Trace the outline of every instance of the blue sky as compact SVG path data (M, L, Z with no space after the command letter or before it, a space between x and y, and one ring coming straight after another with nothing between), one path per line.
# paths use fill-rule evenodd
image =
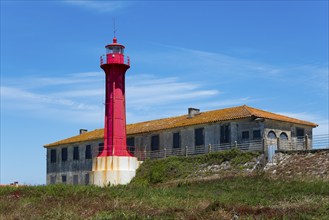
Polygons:
M19 182L29 184L44 184L46 172L46 152L43 145L78 134L80 128L91 130L103 127L104 101L104 74L99 65L99 58L105 51L104 46L113 40L113 19L116 19L118 41L126 46L126 53L131 59L131 66L126 77L127 117L128 123L186 114L188 107L196 107L204 111L246 104L250 106L314 122L321 125L314 130L314 134L328 134L328 1L150 1L5 1L1 0L1 183Z

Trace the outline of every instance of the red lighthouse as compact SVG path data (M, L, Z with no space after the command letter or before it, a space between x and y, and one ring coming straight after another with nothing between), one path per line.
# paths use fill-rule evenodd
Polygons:
M137 169L141 163L138 159L130 154L127 149L126 139L125 88L125 73L130 67L129 57L124 55L124 46L117 43L117 40L114 36L113 43L106 46L106 55L101 57L101 68L105 71L106 79L105 117L104 140L104 147L102 152L93 160L92 176L94 185L102 186L124 184L129 183L135 175Z
M115 156L131 156L127 150L126 137L126 122L125 91L125 73L130 67L130 61L129 57L124 55L124 46L117 43L117 40L114 36L113 43L105 46L106 50L106 55L101 57L101 67L104 71L106 76L106 81L105 118L104 141L104 146L103 150L98 157Z

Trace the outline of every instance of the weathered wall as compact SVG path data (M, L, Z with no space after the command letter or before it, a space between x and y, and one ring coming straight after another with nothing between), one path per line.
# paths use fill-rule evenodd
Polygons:
M62 176L65 175L67 179L66 183L73 183L73 176L78 174L78 184L85 184L86 175L92 170L92 159L85 159L85 151L87 145L91 145L92 153L92 158L96 157L98 155L98 151L99 143L103 143L103 140L96 140L98 141L84 142L68 145L62 145L58 147L54 148L48 148L47 151L47 181L46 179L47 184L50 184L52 178L55 178L56 183L62 183ZM74 147L79 147L79 160L73 160L73 151ZM51 153L50 153L52 149L56 149L56 162L51 164ZM62 155L61 153L63 148L67 148L67 160L65 161L62 160Z
M72 171L68 171L66 172L61 172L51 173L47 174L47 184L62 183L63 183L62 178L62 176L66 176L66 184L74 184L73 177L76 175L78 178L78 182L75 184L86 185L92 184L92 172L90 171L75 171L77 172Z
M228 124L230 127L230 141L229 145L234 143L236 141L241 142L242 138L242 131L249 131L250 136L249 140L253 140L252 134L254 130L261 130L261 137L263 137L263 131L264 127L263 123L255 121L251 121L250 119L242 119L240 120L219 122L217 123L204 124L161 131L150 133L141 134L133 135L128 135L128 138L135 137L135 146L137 150L142 151L146 150L150 152L151 146L151 137L154 135L159 135L160 142L159 145L159 150L167 149L171 149L173 144L173 133L180 132L181 142L181 148L188 147L188 151L192 154L196 150L195 141L195 129L200 128L204 128L204 146L213 145L220 145L220 126Z
M278 146L278 149L298 149L300 150L305 149L310 149L312 145L312 127L293 124L291 123L282 122L266 119L264 125L264 137L267 142L268 145L274 145ZM296 137L296 128L300 128L304 129L304 136L306 136L310 137L306 140L305 138L301 137ZM272 131L276 134L277 139L268 139L267 134ZM280 136L283 132L287 134L288 138L288 140L280 140Z
M217 146L225 145L229 147L233 146L235 142L240 143L247 143L254 140L253 131L260 130L260 140L263 138L266 145L277 145L282 149L290 147L292 143L301 142L295 138L296 125L287 123L261 119L262 120L253 120L252 118L240 119L229 121L218 122L178 128L155 132L132 135L128 135L128 138L135 137L135 144L136 152L151 152L151 137L154 135L159 135L159 152L165 149L169 152L172 148L173 144L173 133L180 132L181 148L176 150L181 155L185 154L186 146L188 154L203 153L207 153L209 149L208 145ZM67 183L73 183L73 175L79 175L79 184L85 184L86 175L92 170L92 159L85 158L85 150L87 145L91 145L92 151L92 158L97 157L100 143L104 143L102 138L97 140L67 145L62 145L58 147L47 149L47 185L55 178L57 183L62 183L62 175L67 175ZM221 143L221 133L220 129L222 125L230 125L230 142L225 144ZM195 129L204 127L204 145L200 146L195 146ZM268 139L267 136L270 131L274 131L278 138L283 131L288 135L288 141L284 142L278 139ZM61 148L68 147L68 154L67 161L62 161L61 154ZM50 149L56 149L56 163L50 163ZM79 160L73 160L73 147L79 146ZM311 137L312 133L312 128L305 126L298 126L304 128L306 134ZM249 139L242 139L242 132L249 131ZM310 147L311 139L308 139L308 144ZM266 146L264 151L267 151ZM160 157L156 155L153 157ZM91 180L92 178L89 174Z

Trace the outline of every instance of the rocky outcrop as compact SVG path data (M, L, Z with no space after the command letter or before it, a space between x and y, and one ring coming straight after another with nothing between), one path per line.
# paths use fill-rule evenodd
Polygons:
M273 178L296 179L321 179L329 182L329 150L315 150L311 151L280 152L276 153L273 159L273 163L268 163L264 168L266 174Z

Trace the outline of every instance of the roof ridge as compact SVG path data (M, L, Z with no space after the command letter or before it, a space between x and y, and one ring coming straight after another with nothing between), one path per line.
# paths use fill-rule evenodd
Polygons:
M267 113L281 117L283 117L287 119L290 119L295 120L300 122L304 122L308 124L313 124L313 126L318 126L318 124L315 124L315 123L304 120L299 119L292 117L277 113L273 112L260 109L255 108L248 106L246 106L251 113L252 111L252 115L258 117L265 117L262 115L256 114L258 113L254 111L257 111L263 113ZM277 118L276 120L278 120Z
M177 118L185 116L188 116L188 114L184 114L182 115L174 116L161 118L157 119L153 119L151 120L138 122L126 124L129 125L133 125L141 123L146 123L156 121L168 119ZM243 105L242 106L238 106L228 107L221 109L217 109L205 111L200 111L200 114L215 112L220 111L231 109L243 107L245 106L247 107L249 106Z
M314 127L319 126L311 122L306 121L267 111L261 109L255 108L245 105L240 105L221 109L205 111L202 112L196 116L188 119L187 114L183 115L145 121L135 123L127 124L127 134L138 134L158 131L162 130L201 124L218 122L222 121L233 120L251 117L261 118L274 120L288 122L292 123L301 124ZM47 147L76 142L82 142L82 141L98 139L103 137L104 128L100 128L92 131L87 132L83 134L77 135L52 143L45 145Z
M243 108L248 112L250 112L248 113L252 116L254 116L254 112L253 112L251 107L244 104L245 105L239 106Z
M187 114L183 114L185 115L174 116L162 118L149 120L147 121L143 121L132 123L127 124L127 126L129 125L133 125L141 123L147 123L155 121L168 119L177 118L185 116L187 116Z

